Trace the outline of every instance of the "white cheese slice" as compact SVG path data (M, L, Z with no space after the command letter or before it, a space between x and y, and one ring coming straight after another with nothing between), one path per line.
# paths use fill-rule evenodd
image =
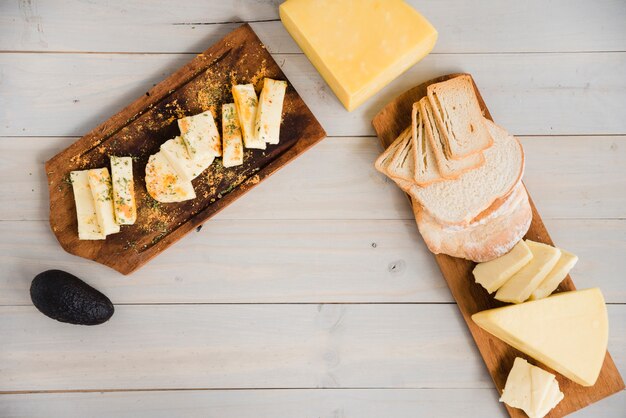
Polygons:
M545 298L516 305L510 305L477 313L472 316L472 320L483 329L517 349L558 372L573 381L584 386L593 386L598 378L606 353L608 338L608 318L603 296L598 288L560 293Z
M243 164L243 149L242 136L235 104L232 103L222 105L222 128L223 150L223 167L230 167L237 166Z
M564 394L560 391L558 383L555 378L550 386L547 393L546 397L539 410L534 413L533 415L529 415L530 418L543 418L564 398Z
M71 171L70 178L73 190L76 208L78 228L78 235L80 240L101 240L107 237L102 231L98 222L93 198L89 184L88 175L88 170L82 171Z
M237 111L245 147L252 149L266 149L266 142L258 138L256 134L255 127L256 117L258 105L258 101L253 84L246 84L244 85L234 85L232 88L232 93Z
M529 263L511 277L497 292L495 298L501 301L515 303L521 303L527 300L531 294L540 284L554 267L558 261L561 253L559 249L542 243L526 240L526 243L534 256Z
M145 181L147 191L155 200L165 203L180 202L193 199L196 197L192 183L181 178L161 152L150 156L146 169Z
M482 285L490 294L497 290L509 279L523 267L531 261L533 255L527 244L521 239L509 253L490 261L477 264L473 271L476 282Z
M519 357L514 359L514 364L507 378L503 392L499 402L503 402L512 407L522 409L525 411L530 411L531 403L531 376L530 371L531 365L525 360Z
M577 256L567 251L561 249L561 255L556 265L541 283L532 293L530 297L531 300L544 298L548 296L556 290L561 282L562 282L573 267L574 267L578 260Z
M530 410L526 413L530 416L538 416L542 410L546 399L555 381L555 375L535 366L531 366L530 370L531 380L531 401Z
M178 124L181 134L192 160L203 160L209 156L217 157L222 155L220 136L211 111L206 111L199 114L179 119Z
M134 193L134 187L132 161L132 157L122 157L110 156L111 172L111 176L113 192L113 202L115 218L116 223L120 225L131 225L135 223L137 216L136 203Z
M107 168L101 168L88 170L89 183L94 201L98 222L106 236L120 231L120 225L116 224L113 203L113 196L111 178Z
M212 154L206 153L202 155L197 155L195 159L192 159L183 140L179 135L161 145L161 151L167 159L170 165L173 167L183 180L190 181L196 178L206 169L211 165L215 158Z
M287 82L265 78L263 88L260 95L255 125L256 134L259 140L272 144L278 144L280 136L280 127L281 123L284 98L287 86Z

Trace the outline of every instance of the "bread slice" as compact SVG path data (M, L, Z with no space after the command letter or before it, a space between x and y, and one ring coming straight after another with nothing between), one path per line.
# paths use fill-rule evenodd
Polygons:
M416 184L420 186L426 186L438 181L445 180L440 173L432 146L425 133L423 117L420 108L419 102L414 102L412 110L412 130L413 154L415 168L414 179Z
M427 97L434 111L436 122L442 134L446 155L449 159L463 159L471 155L481 152L492 145L493 140L483 122L483 117L471 78L467 75L462 75L449 80L427 86Z
M375 168L377 170L393 180L403 191L407 192L415 184L409 180L404 180L396 176L396 178L394 169L390 172L388 169L395 156L400 150L401 148L405 146L410 139L410 127L402 132L398 137L378 158L375 163Z
M417 202L412 202L418 228L429 250L436 254L445 254L478 262L490 261L509 252L524 236L529 229L532 218L532 211L524 185L520 183L499 210L495 211L489 216L465 227L458 227L442 226L420 207Z
M489 207L498 199L505 197L518 183L523 175L524 167L524 156L522 148L518 141L505 130L491 121L484 120L495 143L484 152L485 163L481 167L467 172L455 180L434 183L427 187L412 187L409 193L428 213L442 225L467 225Z
M398 179L410 182L414 182L415 168L415 161L413 151L413 146L411 128L409 127L401 133L402 140L398 146L397 150L386 166L386 174L394 179Z
M435 113L427 98L425 97L419 101L420 108L424 123L426 136L434 154L438 167L441 176L447 179L456 179L466 172L477 168L483 165L485 161L482 153L477 153L460 160L456 160L449 158L445 149L445 137L439 128L436 122Z

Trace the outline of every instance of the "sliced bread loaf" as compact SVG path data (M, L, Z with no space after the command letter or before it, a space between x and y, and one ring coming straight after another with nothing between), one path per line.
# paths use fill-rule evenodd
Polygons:
M421 112L419 102L414 102L412 110L412 133L413 151L415 162L415 170L414 179L416 184L420 186L426 186L435 182L444 180L439 170L433 148L424 131L424 125L423 116Z
M483 117L478 100L476 96L471 78L467 74L446 81L430 85L427 89L428 99L434 111L435 118L443 137L443 142L446 155L449 159L462 159L482 151L491 146L493 140L483 122Z
M421 112L423 120L426 136L436 160L439 172L441 176L447 179L453 179L457 178L466 172L477 168L484 164L484 157L482 152L476 153L463 159L457 160L449 158L445 149L445 137L436 122L435 113L427 98L423 97L419 102Z
M522 176L524 168L524 156L522 148L518 141L505 130L489 120L484 120L490 134L494 139L494 144L484 151L485 163L478 168L465 173L455 180L434 183L426 187L412 187L408 193L440 224L455 225L466 225L488 208L498 199L505 197L518 183Z
M465 227L451 227L443 226L435 220L414 201L413 206L418 228L429 250L436 254L445 254L455 257L465 258L477 262L483 262L491 260L505 254L512 249L514 245L522 239L528 230L532 219L532 211L524 185L520 183L499 210L489 217Z
M403 191L407 192L415 184L411 179L407 180L399 177L399 174L405 175L408 171L404 170L398 171L398 167L392 166L392 163L397 162L395 159L396 155L408 145L411 139L411 128L409 127L402 132L398 137L378 158L375 163L375 168L380 172L392 179Z

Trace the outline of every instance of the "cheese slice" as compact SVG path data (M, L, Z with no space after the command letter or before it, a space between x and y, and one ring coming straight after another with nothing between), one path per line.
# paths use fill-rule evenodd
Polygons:
M255 124L256 134L259 140L263 141L270 144L278 144L280 136L280 127L281 123L284 98L287 86L287 82L265 78L263 88L260 95Z
M546 397L539 410L534 411L533 415L528 414L530 418L543 418L564 398L564 394L560 391L558 383L555 379L550 386L547 393Z
M511 277L496 293L495 298L501 301L515 303L521 303L527 300L531 294L543 281L559 260L560 254L560 249L542 243L526 240L526 243L534 256L529 263Z
M477 313L472 316L473 321L482 328L510 345L560 373L571 380L584 386L593 386L599 374L606 354L608 338L608 323L606 307L600 289L595 288L584 290L561 293L546 298L517 305L510 305Z
M530 411L531 405L531 365L525 360L519 357L514 359L514 364L507 378L503 392L499 400L512 407L521 409L525 411Z
M77 216L78 230L78 235L80 240L101 240L107 237L102 231L98 222L93 198L89 184L88 175L88 170L82 171L71 171L70 178L73 190Z
M222 105L222 127L223 149L223 167L230 167L237 166L243 164L243 147L241 131L237 114L235 103L230 103Z
M547 398L556 381L555 379L555 375L535 366L531 366L530 370L531 382L531 401L530 410L526 413L531 417L539 417L541 412L543 409Z
M94 201L98 222L104 234L107 235L120 232L120 225L116 223L113 204L113 196L111 178L107 168L101 168L88 170L88 175L89 183Z
M210 156L218 157L222 155L220 136L218 131L211 111L206 111L199 114L179 119L178 124L181 135L192 159L196 161L200 160L203 161Z
M255 149L266 149L266 142L258 138L255 129L256 117L258 106L258 101L253 84L246 84L244 85L234 85L232 88L232 93L238 116L244 144L246 148Z
M211 165L215 158L211 153L206 153L199 155L192 159L183 139L179 136L167 141L161 145L161 151L167 159L169 163L184 181L190 181L196 178L206 169Z
M112 188L113 192L113 203L115 220L118 225L130 225L135 223L137 215L135 198L134 193L134 188L132 162L132 157L122 157L110 156Z
M561 249L561 255L556 265L541 283L532 293L530 297L531 300L544 298L548 296L557 289L559 285L565 278L578 261L578 257L570 252Z
M507 254L487 262L477 264L473 271L476 282L481 284L490 294L497 290L509 279L523 267L529 263L533 257L531 250L522 239Z
M196 197L192 183L181 178L162 153L158 153L150 156L146 169L145 181L147 190L151 197L160 202L167 203L180 202L192 199Z
M347 110L352 111L394 79L428 54L434 46L437 39L437 31L421 14L404 1L400 0L289 0L279 5L280 16L285 27L326 81Z

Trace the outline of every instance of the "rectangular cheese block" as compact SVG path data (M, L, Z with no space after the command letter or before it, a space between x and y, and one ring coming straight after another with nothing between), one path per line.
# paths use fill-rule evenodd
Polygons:
M95 206L88 178L88 170L82 171L71 171L70 178L73 190L77 216L78 230L78 235L80 240L101 240L106 238L98 222Z
M223 167L230 167L237 166L243 164L243 147L242 136L235 104L234 103L222 104L222 127L223 149Z
M247 84L245 85L234 85L232 88L232 93L238 116L244 144L246 148L255 149L266 149L266 142L258 138L255 129L256 117L258 106L258 100L253 84Z
M557 263L560 256L560 249L544 244L526 240L526 243L534 256L529 263L511 277L496 293L495 298L501 301L513 303L521 303L525 301L530 297L531 293L535 290Z
M530 411L531 405L531 395L532 391L531 380L531 365L525 360L519 357L514 359L514 364L507 378L503 392L499 400L514 408L521 409L525 411Z
M178 124L181 135L192 159L195 160L208 158L210 156L217 157L222 155L220 136L211 111L206 111L199 114L179 119Z
M146 167L145 178L146 188L151 197L159 202L168 203L180 202L193 199L196 197L194 189L191 181L182 179L173 167L169 163L166 157L160 152L150 156Z
M287 86L287 82L265 78L263 88L260 95L255 125L256 133L258 139L270 144L278 144L280 136L280 127L281 123L284 98Z
M177 172L182 179L186 181L190 181L196 178L206 169L211 165L215 158L212 153L205 153L196 155L196 158L192 158L184 141L180 136L178 136L167 141L161 145L161 151L167 159L170 164Z
M113 204L113 195L111 179L108 168L100 168L88 170L88 175L89 183L94 201L98 222L104 234L108 235L120 232L120 225L116 223Z
M477 264L473 271L476 282L480 284L490 293L492 293L499 289L503 284L523 267L531 261L533 255L527 244L521 239L509 253L490 261Z
M584 386L594 386L605 358L608 340L608 317L603 295L598 288L560 293L546 298L484 311L472 315L472 320L480 327L508 344L556 371L573 381Z
M132 161L132 157L124 157L110 156L111 170L111 177L113 193L113 201L115 220L118 225L131 225L135 223L137 215L136 204L134 193L134 187Z
M537 288L532 293L530 297L531 300L545 298L555 291L578 261L578 257L570 252L561 249L561 255L555 266Z
M288 0L279 6L280 17L287 30L317 69L347 110L352 111L398 76L427 55L434 47L438 34L434 27L419 13L403 0Z

